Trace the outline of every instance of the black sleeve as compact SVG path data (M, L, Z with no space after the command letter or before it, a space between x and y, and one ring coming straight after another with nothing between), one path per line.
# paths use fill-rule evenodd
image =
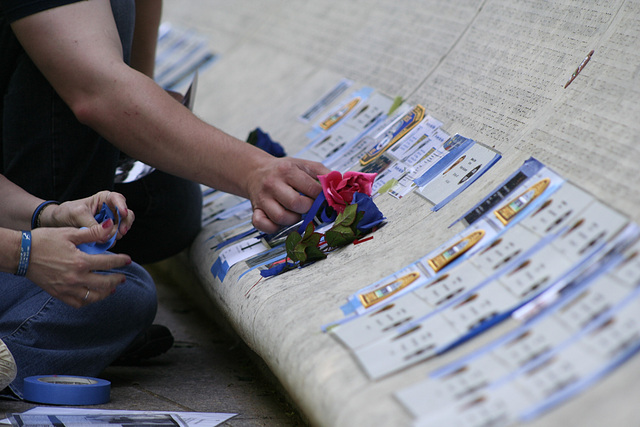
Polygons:
M0 15L4 16L9 23L24 17L46 10L57 7L76 2L81 0L0 0Z

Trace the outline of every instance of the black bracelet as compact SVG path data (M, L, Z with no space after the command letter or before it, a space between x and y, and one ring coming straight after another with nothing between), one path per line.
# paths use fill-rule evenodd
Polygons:
M37 228L41 226L40 221L40 217L42 213L46 207L52 204L58 205L60 204L59 202L50 200L51 201L46 201L40 204L35 210L32 216L31 223L31 228L33 229Z

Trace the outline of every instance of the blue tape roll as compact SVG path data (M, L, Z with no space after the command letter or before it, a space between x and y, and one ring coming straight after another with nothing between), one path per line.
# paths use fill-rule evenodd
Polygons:
M105 403L110 400L110 382L105 380L88 377L59 375L51 375L47 376L33 376L24 378L24 399L33 402L38 403L68 405L92 405Z

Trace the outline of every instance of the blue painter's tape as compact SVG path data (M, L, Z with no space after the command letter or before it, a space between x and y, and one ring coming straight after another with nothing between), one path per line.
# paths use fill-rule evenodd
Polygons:
M77 245L78 249L88 254L101 254L107 251L114 244L117 237L117 232L108 241L103 243L95 242L84 243ZM110 208L104 203L99 213L94 217L98 223L102 223L108 219L112 219L116 224L116 220L114 215ZM117 224L121 223L120 222L120 216L119 212L116 207L117 217L118 215Z
M54 375L47 376L32 376L24 379L24 399L31 402L48 404L69 405L92 405L105 403L110 400L110 382L105 380L89 377Z
M211 272L213 276L218 278L222 282L230 268L230 267L227 261L222 261L220 257L218 257L214 263L211 268Z

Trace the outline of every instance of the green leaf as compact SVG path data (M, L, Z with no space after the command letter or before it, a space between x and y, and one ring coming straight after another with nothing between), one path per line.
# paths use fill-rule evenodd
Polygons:
M299 243L294 247L292 255L289 257L294 261L298 261L302 263L304 263L307 261L307 257L305 249L305 245Z
M286 240L285 245L288 257L292 259L292 261L300 261L296 257L295 249L298 244L302 239L302 237L297 231L293 231L287 236Z
M353 205L348 205L342 213L340 213L336 219L335 223L340 225L349 226L355 221L357 212L357 204L351 204Z
M356 237L360 236L363 234L357 227L357 226L365 215L365 212L358 212L355 220L351 227Z
M345 246L351 243L355 238L355 233L351 228L343 226L337 226L327 231L325 235L325 239L328 245L332 247L340 247Z
M303 236L302 239L303 242L307 241L312 238L313 235L319 233L314 233L315 227L313 223L311 221L307 226L306 228Z
M319 233L313 233L307 238L306 234L305 233L305 237L301 243L302 244L303 244L307 247L318 247L319 244L322 237L323 236Z
M307 263L308 262L310 262L324 259L328 256L325 253L316 246L310 246L306 248Z

